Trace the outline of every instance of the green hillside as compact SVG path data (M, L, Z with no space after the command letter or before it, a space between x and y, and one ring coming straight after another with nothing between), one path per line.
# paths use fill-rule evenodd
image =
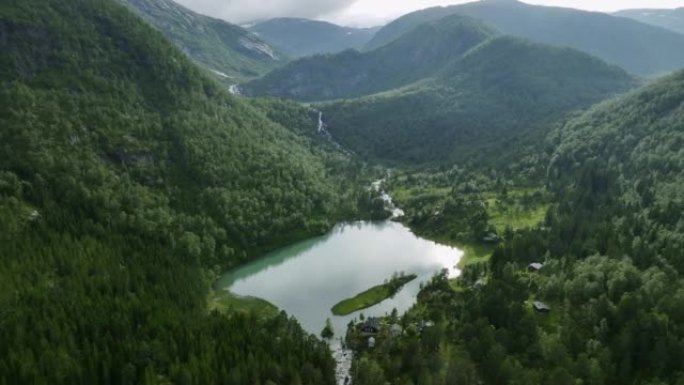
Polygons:
M684 7L674 9L633 9L621 11L614 13L615 16L625 17L636 20L640 22L668 29L679 33L684 34Z
M449 15L459 14L476 18L505 34L520 37L547 44L571 47L589 53L638 75L658 75L680 69L684 67L684 35L660 28L620 17L571 9L530 5L513 0L486 0L459 5L432 8L408 14L383 27L367 45L366 50L372 50L392 42L425 22L437 20Z
M215 274L285 242L325 231L340 218L354 214L357 197L329 174L333 166L354 170L341 155L328 154L300 132L316 129L316 117L303 108L272 103L262 110L228 95L153 29L114 0L25 0L0 3L0 245L0 384L146 384L271 383L332 384L334 364L326 345L306 335L295 322L284 315L268 320L242 314L217 315L207 313L207 295ZM267 114L292 127L288 129L268 118Z
M588 107L594 103L631 88L636 84L622 69L610 66L595 58L573 50L535 44L509 37L501 37L490 40L467 53L464 57L441 72L440 77L401 89L362 98L326 104L322 107L329 130L338 141L362 155L379 161L405 165L426 164L471 163L504 164L527 150L526 144L544 134L548 127L570 111Z
M262 39L291 57L297 58L319 54L333 54L349 49L360 50L372 37L379 28L356 28L339 26L331 23L307 19L291 18L275 18L250 26L249 30L255 33Z
M238 26L216 19L195 13L171 0L119 0L156 28L179 49L225 83L232 84L260 76L285 63L287 59L283 54L248 31Z
M548 185L551 205L541 224L520 230L507 229L490 259L467 266L456 282L439 275L422 288L417 305L401 318L386 321L409 326L400 337L390 338L380 334L373 349L364 349L364 341L352 333L347 342L358 349L355 384L536 384L681 384L684 380L681 363L684 334L684 265L682 255L684 244L682 178L683 173L684 71L629 94L594 107L552 131L539 148L550 149L550 162L541 157L532 167L548 168L550 173L535 182ZM504 202L512 197L501 169L475 171L454 168L443 176L451 182L451 196L439 216L465 222L473 220L463 208L483 185L500 189L496 200ZM412 327L430 319L434 325L421 330ZM527 267L534 262L544 262L539 272ZM425 189L420 183L431 180L427 177L412 184Z
M363 96L409 84L421 79L432 76L469 50L496 33L471 19L456 16L423 25L389 45L365 54L350 50L336 55L315 56L293 62L243 86L244 92L254 95L266 95L284 97L305 101L316 101Z
M663 209L674 213L675 208L666 209L667 205L684 203L684 194L680 187L684 182L684 167L681 150L684 138L684 72L680 72L627 96L598 105L582 116L571 121L552 135L551 140L557 147L551 166L552 175L560 176L581 167L582 163L593 163L604 164L605 169L617 172L624 177L625 188L630 188L630 184L638 182L637 189L650 204L661 204Z

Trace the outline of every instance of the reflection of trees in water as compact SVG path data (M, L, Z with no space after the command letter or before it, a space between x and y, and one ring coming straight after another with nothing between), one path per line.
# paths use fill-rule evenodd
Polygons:
M349 222L336 225L332 230L325 235L309 239L290 245L269 253L247 264L232 270L224 274L217 282L216 288L226 288L231 286L236 282L261 272L268 269L277 267L292 259L299 257L303 254L312 252L319 247L324 247L327 241L334 237L345 233L350 230L353 231L363 231L370 227L375 231L383 231L390 227L395 227L399 226L409 234L410 230L402 225L391 221L379 221L375 222L361 221Z
M236 282L257 274L268 269L280 266L289 260L294 259L305 253L310 252L333 236L333 232L320 237L311 238L277 250L269 253L245 265L225 273L217 282L216 287L223 288L227 288L231 286Z

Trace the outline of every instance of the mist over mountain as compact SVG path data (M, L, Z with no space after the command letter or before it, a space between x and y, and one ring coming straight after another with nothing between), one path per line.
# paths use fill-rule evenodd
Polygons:
M638 75L657 75L684 68L684 36L669 30L606 14L563 8L535 6L512 0L485 0L483 1L445 7L437 7L411 13L400 18L382 28L366 46L366 50L372 50L393 41L422 23L453 14L466 15L480 20L503 33L553 45L567 46L589 53Z
M684 7L672 10L670 9L634 9L621 11L614 13L614 15L632 19L643 23L665 28L679 33L684 34Z
M330 23L312 20L295 18L276 18L254 24L248 28L260 37L292 58L297 58L319 54L338 53L347 49L354 49L359 50L365 46L379 28L359 28L343 27Z

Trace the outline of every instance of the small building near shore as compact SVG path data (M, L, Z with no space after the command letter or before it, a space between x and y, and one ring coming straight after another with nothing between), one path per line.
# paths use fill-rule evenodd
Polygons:
M362 323L360 328L362 336L373 336L377 335L380 329L380 323L378 319L376 318L368 318L367 320Z
M482 238L482 242L488 244L497 244L501 241L500 237L496 234L492 233L489 233Z
M546 314L550 312L551 310L551 308L547 305L544 303L539 301L535 301L533 304L533 307L535 311L539 313Z
M417 330L421 333L427 329L434 326L434 324L432 321L428 321L422 320L417 324Z
M486 282L484 278L480 278L473 284L472 288L475 289L480 289L486 285Z
M540 271L543 267L544 266L542 263L538 263L536 262L528 265L528 271L532 272L536 272Z

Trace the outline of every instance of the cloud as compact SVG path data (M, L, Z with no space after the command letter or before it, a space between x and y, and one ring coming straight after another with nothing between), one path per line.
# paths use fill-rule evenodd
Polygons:
M173 0L197 12L239 24L276 17L297 17L327 20L348 25L376 25L412 11L433 6L468 2L477 0ZM606 12L629 8L672 8L682 5L683 0L525 0L521 1L532 4L559 6Z
M200 13L227 20L234 23L242 23L276 17L322 18L345 9L352 5L357 0L174 0L177 2Z

